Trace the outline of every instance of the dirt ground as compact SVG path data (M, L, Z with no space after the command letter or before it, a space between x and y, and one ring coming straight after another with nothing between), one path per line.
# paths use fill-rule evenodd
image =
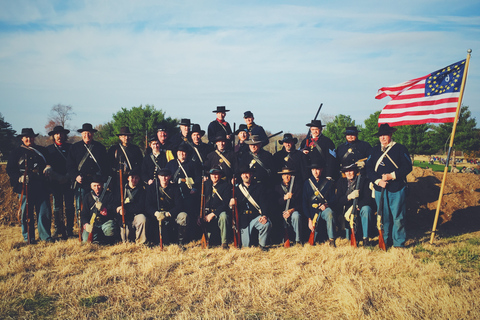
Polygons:
M437 233L438 237L457 235L480 230L480 175L469 173L448 173L441 207ZM415 166L407 178L409 189L407 200L407 228L409 240L406 245L413 245L419 241L425 240L429 235L432 228L439 195L443 172L434 172L430 169L425 170ZM18 197L11 189L8 178L5 172L5 167L3 163L0 167L0 224L9 225L17 224Z

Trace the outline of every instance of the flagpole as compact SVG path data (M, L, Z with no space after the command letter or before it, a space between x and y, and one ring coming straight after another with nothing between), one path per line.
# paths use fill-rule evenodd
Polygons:
M459 99L458 101L455 119L453 125L450 141L448 153L446 162L442 181L440 190L439 199L438 197L436 212L430 240L430 244L434 244L433 243L437 226L440 209L442 201L443 195L448 169L451 154L456 130L457 123L459 118L461 106L468 69L470 57L472 50L468 48L464 74L462 80Z

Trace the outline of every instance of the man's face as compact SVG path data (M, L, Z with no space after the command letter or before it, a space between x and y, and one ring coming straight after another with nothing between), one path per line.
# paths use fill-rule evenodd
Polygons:
M55 133L53 137L54 137L54 139L55 143L59 145L64 143L66 140L66 134L63 132L59 133Z
M250 144L249 147L251 152L255 154L257 154L260 148L260 144Z
M247 140L248 136L247 132L245 131L240 131L238 134L238 136L239 140L243 142L243 141Z
M286 151L289 152L291 151L293 143L292 145L292 142L288 141L290 142L283 142L283 145Z
M157 137L159 141L161 144L165 144L166 141L168 137L168 133L165 131L157 131Z
M319 179L319 178L321 175L323 169L317 168L313 168L312 170L311 168L312 175L313 175L315 179Z
M320 135L321 131L322 130L318 127L312 127L314 126L310 127L311 136L314 138L318 137Z
M221 141L217 141L216 144L218 150L220 151L224 151L225 149L226 141L224 140L219 140Z
M89 131L84 131L82 133L81 132L82 138L85 144L88 144L92 142L93 140L93 133Z
M177 157L180 162L181 162L185 161L186 157L186 152L184 151L178 150L177 153Z
M347 179L349 180L353 180L355 176L356 173L355 170L349 170L344 172Z
M192 140L195 144L199 145L201 141L201 137L200 133L196 132L194 132L193 134L192 132L191 138L192 136Z
M246 172L241 174L242 181L245 183L250 183L252 175L252 173L248 172Z
M284 184L287 185L289 182L290 184L291 178L291 174L282 174L282 179Z
M150 146L154 152L155 154L159 153L160 149L160 146L158 141L156 140L150 142Z
M381 135L380 137L379 135L379 140L382 146L384 147L388 145L391 141L392 136L390 135Z
M248 118L244 118L245 123L248 125L252 124L254 120L254 118L252 117L246 117Z
M217 119L220 119L218 120L224 121L226 114L227 113L221 112L217 112L216 115Z
M129 185L131 188L135 188L138 184L140 180L140 177L137 175L132 175L128 176L128 181Z
M28 147L33 145L34 143L34 139L36 139L32 136L23 136L22 139L23 144Z
M351 143L352 142L356 141L357 140L357 136L355 135L346 135L346 138L347 142Z
M98 197L101 193L103 188L103 185L97 182L92 182L91 184L91 188Z
M169 175L164 176L162 175L157 176L159 177L160 185L161 183L162 188L166 188L168 185L170 181L171 176Z
M130 143L131 139L131 136L129 135L120 135L119 138L122 144L122 145L126 146Z
M220 174L216 174L217 173L213 174L210 174L210 178L213 184L216 184L220 179Z
M180 130L182 135L185 137L188 135L190 127L189 126L181 125L180 126Z

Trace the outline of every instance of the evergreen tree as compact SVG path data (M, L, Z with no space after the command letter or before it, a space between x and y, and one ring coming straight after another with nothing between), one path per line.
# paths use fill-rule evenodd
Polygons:
M355 126L355 121L350 118L352 117L342 114L338 114L332 121L327 123L325 129L322 133L333 141L334 144L337 148L341 143L345 142L345 134L344 134L346 127Z
M11 151L15 148L16 144L16 140L15 135L16 131L12 129L12 127L10 123L6 122L2 114L0 112L0 157L2 160L7 159Z

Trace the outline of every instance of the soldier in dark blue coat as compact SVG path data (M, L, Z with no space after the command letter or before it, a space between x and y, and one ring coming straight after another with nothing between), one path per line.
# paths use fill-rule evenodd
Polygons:
M358 168L364 172L363 168L364 168L366 160L370 154L372 147L368 142L364 141L358 139L358 135L359 131L355 125L351 127L347 127L344 133L346 138L346 142L340 144L337 148L336 154L337 158L341 164L348 163L356 162Z
M310 172L307 168L306 157L304 153L296 149L296 144L298 141L298 139L293 137L292 133L286 133L283 137L279 142L284 147L273 155L273 160L275 167L274 171L280 171L282 168L287 167L294 170L297 181L301 185L303 185L303 182L310 176ZM280 176L277 182L280 182Z
M314 163L309 166L311 170L312 176L304 182L303 189L303 195L302 199L303 205L303 213L308 219L308 227L315 236L314 240L317 239L317 235L320 231L319 224L320 219L324 220L326 224L326 232L328 237L328 241L331 246L335 246L335 217L332 208L335 203L335 190L333 181L325 178L322 174L325 166L321 159L318 163Z
M250 151L244 155L239 161L239 166L248 166L252 170L253 174L253 183L263 183L266 188L270 190L273 185L273 181L272 177L274 168L273 163L273 158L271 154L263 149L262 145L262 141L260 137L256 135L252 135L246 144L249 145Z
M170 140L170 147L174 154L175 156L177 150L180 145L191 141L190 128L191 130L191 121L190 119L182 118L178 125L179 125L179 132L173 136Z
M67 135L70 131L60 126L55 126L53 130L47 134L53 138L53 143L46 148L48 152L52 169L52 172L50 176L53 199L54 231L53 237L60 235L65 239L69 237L73 236L73 229L75 213L73 190L71 188L71 181L68 177L66 163L71 144L67 142Z
M241 239L241 243L243 247L250 247L252 229L258 229L258 241L262 250L267 251L267 242L272 225L268 216L268 200L265 191L265 187L260 183L253 183L253 170L247 166L243 166L239 168L238 173L241 176L242 182L235 187L236 202L240 217ZM230 199L230 208L235 204L235 199Z
M22 140L22 145L13 150L9 156L6 171L9 176L11 186L12 186L15 193L22 194L21 217L22 234L25 242L35 243L35 220L33 214L35 209L37 213L37 224L40 239L46 241L53 241L51 237L51 211L49 199L49 190L46 176L47 177L51 171L48 154L46 148L36 145L34 140L37 135L31 128L23 128L20 136ZM28 204L28 215L26 208Z
M237 160L242 158L244 154L249 152L249 147L245 142L248 140L249 136L248 129L246 124L241 124L234 134L237 135L238 139L238 143L236 144L234 149Z
M219 132L217 136L212 140L215 143L216 149L208 154L207 159L205 163L205 167L208 171L214 167L218 167L223 173L223 176L229 181L232 179L237 163L234 151L232 150L227 150L226 146L228 140L223 132Z
M269 141L268 137L263 127L258 125L254 122L254 116L252 112L251 111L247 111L245 112L244 113L244 120L247 126L247 131L248 129L249 136L256 135L257 135L262 142L262 146L264 146L268 145Z
M204 221L207 225L207 229L209 234L209 244L212 239L212 234L218 234L219 230L222 248L228 249L228 241L227 236L230 212L229 203L232 193L232 189L229 181L222 180L221 177L224 173L218 167L214 167L209 171L210 179L205 181L204 190L205 208L206 212Z
M226 110L226 106L217 106L217 109L212 112L216 114L216 119L210 123L207 130L208 134L208 140L211 145L215 144L214 140L220 132L224 133L226 137L227 141L227 150L231 149L231 142L233 137L232 130L229 123L225 119L226 113L231 110Z
M408 151L406 147L392 140L392 134L397 130L386 124L382 124L376 134L379 138L381 144L373 147L371 154L366 163L366 169L368 177L374 184L375 192L375 199L378 208L383 198L383 212L379 213L382 217L385 243L389 246L391 242L396 247L404 247L406 239L405 221L406 217L406 192L407 184L406 177L412 170L412 163Z
M208 154L214 150L214 148L212 145L202 142L201 138L202 138L205 133L201 128L199 124L192 124L191 137L192 143L188 142L187 145L189 147L189 151L187 155L192 162L197 165L199 169L203 172L207 158Z

